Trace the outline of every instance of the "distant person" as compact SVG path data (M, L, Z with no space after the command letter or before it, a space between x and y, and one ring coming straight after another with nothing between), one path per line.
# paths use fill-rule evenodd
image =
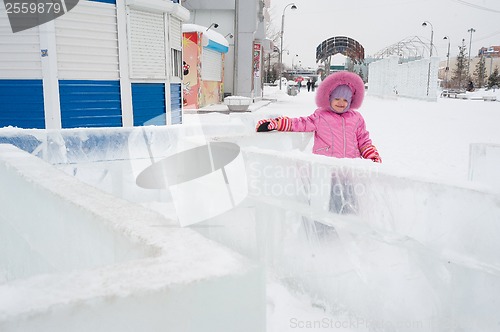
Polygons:
M311 89L314 93L315 90L316 80L313 79L311 83Z
M473 92L475 89L474 85L472 81L469 81L469 82L466 89L469 92Z
M366 127L364 119L360 113L355 110L361 106L365 92L363 80L355 73L343 71L331 74L319 85L316 95L316 103L318 107L311 116L295 118L281 117L273 119L264 119L257 122L256 131L261 132L273 131L314 132L314 138L313 153L338 158L361 158L368 159L381 164L381 157L372 142Z
M311 89L311 80L309 79L307 79L307 84L306 82L307 90L309 93Z
M302 86L302 84L303 78L299 76L299 77L296 78L295 81L297 83L298 91L299 93Z

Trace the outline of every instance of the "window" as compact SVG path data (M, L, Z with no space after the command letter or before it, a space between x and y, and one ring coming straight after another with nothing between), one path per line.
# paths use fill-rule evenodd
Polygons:
M171 15L168 17L169 21L169 41L171 52L170 57L171 75L174 77L182 77L182 23L179 19Z
M171 49L171 70L172 76L178 77L182 77L182 52L179 50L175 49Z

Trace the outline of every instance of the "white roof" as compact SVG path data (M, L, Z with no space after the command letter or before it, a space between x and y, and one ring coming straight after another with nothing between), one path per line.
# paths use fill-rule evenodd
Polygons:
M211 29L207 31L207 27L195 24L183 24L182 28L182 32L202 32L205 37L211 40L224 46L229 47L229 44L225 37L221 34Z

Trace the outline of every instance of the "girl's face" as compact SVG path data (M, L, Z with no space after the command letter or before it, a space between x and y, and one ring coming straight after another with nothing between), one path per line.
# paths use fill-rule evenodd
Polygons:
M345 109L346 109L348 105L348 101L346 99L342 98L333 98L330 105L332 109L333 109L335 113L343 113Z

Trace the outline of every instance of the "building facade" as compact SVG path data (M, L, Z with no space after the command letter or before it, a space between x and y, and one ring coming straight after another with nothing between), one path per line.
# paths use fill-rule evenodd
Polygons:
M483 56L488 57L496 57L496 58L500 57L500 46L491 46L489 47L483 47L479 50L478 55L479 57Z
M0 127L11 126L25 128L53 129L83 127L111 127L173 124L182 122L182 23L189 19L189 11L176 1L159 0L81 0L72 10L54 20L24 31L12 33L6 12L0 8L0 107Z
M214 23L218 25L217 31L227 39L229 44L228 52L225 56L224 77L224 95L236 95L258 99L262 97L263 74L263 54L271 48L270 43L265 36L265 23L269 18L267 11L270 5L270 0L187 0L183 5L192 13L189 22L208 27Z
M192 24L183 24L183 109L198 109L211 104L217 104L223 102L224 80L224 61L225 55L228 51L228 41L220 34L212 30L208 27Z

